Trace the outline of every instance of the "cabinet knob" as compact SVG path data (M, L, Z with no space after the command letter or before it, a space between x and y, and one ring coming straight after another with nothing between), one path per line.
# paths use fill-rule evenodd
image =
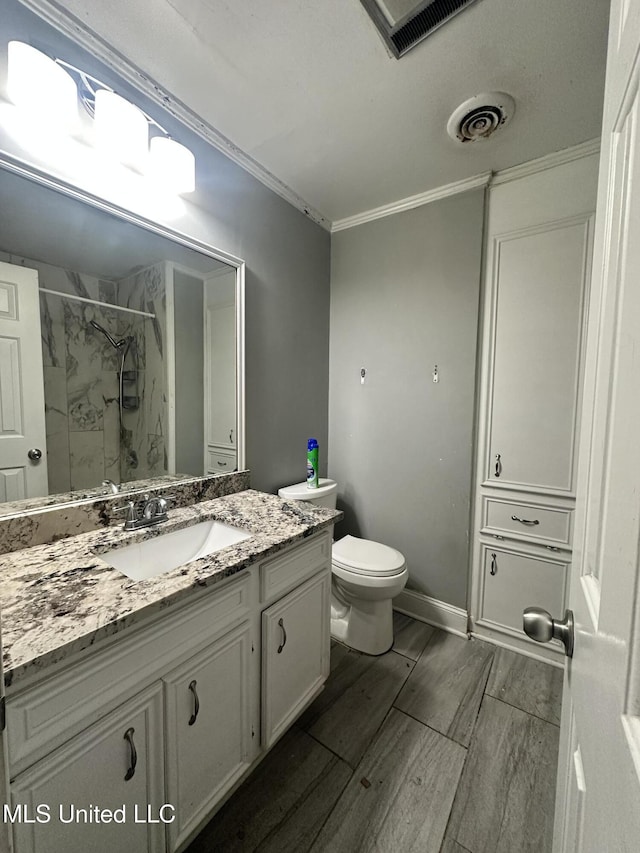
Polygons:
M281 629L282 633L282 641L277 650L278 654L282 653L287 641L287 635L285 627L283 618L279 618L278 625Z
M191 726L195 724L199 712L200 706L199 699L196 688L197 684L196 680L194 679L189 684L188 688L193 695L194 703L194 709L192 714L188 722L188 725Z
M130 765L124 778L125 781L128 781L134 776L137 763L137 753L133 738L135 731L133 727L131 727L124 733L124 739L128 741L130 752Z

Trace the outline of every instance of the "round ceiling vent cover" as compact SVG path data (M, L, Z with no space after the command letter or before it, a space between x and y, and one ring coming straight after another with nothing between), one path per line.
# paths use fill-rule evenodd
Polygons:
M515 111L515 102L511 96L502 92L494 92L480 94L469 99L462 104L453 112L447 124L447 133L455 140L465 143L489 138L494 132L505 125L512 117Z

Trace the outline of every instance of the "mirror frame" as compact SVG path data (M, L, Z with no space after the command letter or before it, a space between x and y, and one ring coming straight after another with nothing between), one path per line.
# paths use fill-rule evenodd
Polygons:
M9 154L0 149L0 169L5 170L125 221L228 265L236 271L235 293L236 379L237 455L236 472L246 470L245 376L245 261L181 232L144 217L90 193ZM46 504L47 509L95 502L106 496L95 495L90 497L63 500ZM38 510L43 506L29 506L32 502L36 504L48 496L37 498L27 498L17 503L24 504L24 514ZM187 476L177 478L176 483L182 482L186 483L208 479L221 474L205 474L201 477ZM122 484L120 496L136 491L136 481L131 481L131 486L126 489L127 484ZM13 511L12 515L23 513ZM55 499L55 494L48 497Z

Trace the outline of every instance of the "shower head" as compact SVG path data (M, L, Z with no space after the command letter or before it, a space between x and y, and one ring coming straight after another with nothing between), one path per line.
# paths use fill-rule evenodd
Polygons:
M90 320L90 325L103 334L114 348L118 349L125 345L128 341L128 339L124 339L117 341L112 337L110 333L94 320Z

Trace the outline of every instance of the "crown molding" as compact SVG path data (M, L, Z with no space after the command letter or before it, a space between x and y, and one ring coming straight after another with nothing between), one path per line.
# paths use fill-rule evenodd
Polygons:
M327 231L331 231L331 222L287 185L211 125L204 121L184 104L160 86L129 60L90 30L78 19L62 6L49 0L20 0L24 5L54 28L78 44L111 69L127 82L223 154Z
M333 222L331 229L332 233L350 228L378 219L421 206L446 197L489 185L492 176L492 172L486 172L423 192L337 221Z
M494 173L490 185L495 186L532 175L553 167L568 163L600 152L600 139L596 138L577 145L548 154L536 159Z

